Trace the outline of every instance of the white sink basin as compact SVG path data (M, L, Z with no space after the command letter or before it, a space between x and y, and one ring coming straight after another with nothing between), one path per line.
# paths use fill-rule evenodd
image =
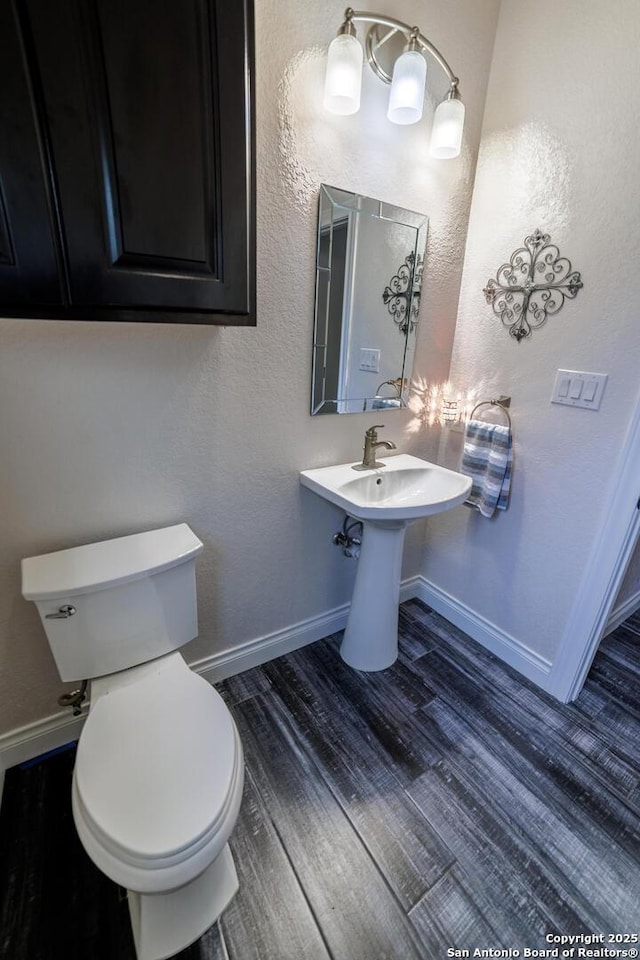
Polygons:
M398 607L403 545L406 528L414 520L455 507L467 498L472 484L469 477L409 455L399 455L382 459L383 467L357 472L351 463L303 471L299 476L302 484L363 523L362 542L351 605L341 649L341 656L351 667L366 671L383 670L395 661L398 651Z
M358 472L353 469L354 464L343 464L304 471L300 475L300 482L356 519L374 521L410 521L449 509L463 502L471 489L471 479L461 474L410 455L398 455L382 459L384 467Z

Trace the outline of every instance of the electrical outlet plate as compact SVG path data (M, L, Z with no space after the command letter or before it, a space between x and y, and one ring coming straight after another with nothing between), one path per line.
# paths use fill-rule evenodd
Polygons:
M552 403L581 407L585 409L598 410L601 402L608 376L603 374L569 370L558 370L551 398Z

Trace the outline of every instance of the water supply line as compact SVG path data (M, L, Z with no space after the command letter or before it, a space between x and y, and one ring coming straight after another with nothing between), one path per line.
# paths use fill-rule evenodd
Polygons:
M347 514L343 524L342 530L333 535L332 540L333 544L342 548L344 556L355 559L359 558L361 546L362 538L363 525L361 521L350 518ZM353 535L352 531L357 531Z
M82 681L80 688L61 695L58 699L58 704L63 707L72 707L74 716L79 716L82 711L81 705L86 698L86 692L88 684L88 679Z

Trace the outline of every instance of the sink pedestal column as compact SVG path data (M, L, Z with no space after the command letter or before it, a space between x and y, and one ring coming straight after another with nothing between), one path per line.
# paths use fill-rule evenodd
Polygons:
M343 660L353 668L364 671L375 671L387 668L396 661L398 650L398 617L399 593L403 547L407 521L364 521L361 551L348 620L340 652Z

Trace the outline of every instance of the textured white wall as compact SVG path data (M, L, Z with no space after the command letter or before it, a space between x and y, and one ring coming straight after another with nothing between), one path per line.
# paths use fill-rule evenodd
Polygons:
M512 394L516 463L511 509L491 522L462 509L429 522L423 569L427 578L497 626L546 658L553 660L611 491L617 460L638 392L640 276L636 268L640 254L637 195L640 143L637 121L640 107L640 9L634 0L618 0L605 6L595 0L541 0L534 8L523 0L505 0L501 6L472 207L451 372L456 385L482 384L485 397ZM585 288L529 340L516 344L485 303L481 289L536 226L549 233L582 276ZM607 373L609 380L600 413L549 404L557 367ZM447 457L454 464L459 436L449 435Z
M371 415L309 417L317 192L322 181L431 214L421 350L446 371L453 332L472 180L499 0L429 0L387 0L378 8L407 22L418 22L459 71L469 116L463 158L450 164L431 161L427 153L428 113L419 128L393 128L384 117L385 88L367 70L364 82L365 109L354 119L325 115L321 104L325 49L341 21L345 4L257 0L258 327L252 330L162 325L0 320L0 446L3 466L0 490L0 733L55 712L60 684L34 608L20 597L20 557L185 520L206 543L198 568L200 637L186 653L195 660L322 613L349 599L354 566L329 543L342 514L298 486L299 469L357 458ZM385 435L407 450L409 414L387 413ZM408 541L406 572L417 571L421 528ZM443 94L444 80L433 68L436 93Z

